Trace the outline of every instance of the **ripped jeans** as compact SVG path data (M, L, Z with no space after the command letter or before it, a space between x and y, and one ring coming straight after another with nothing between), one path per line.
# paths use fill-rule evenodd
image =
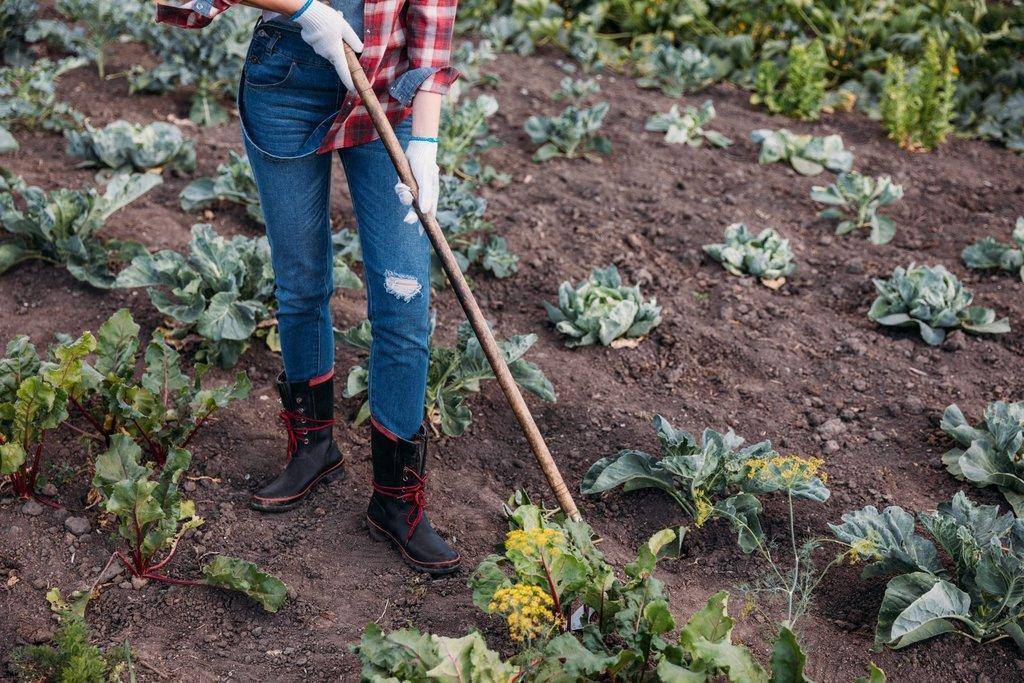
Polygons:
M244 143L252 168L265 218L275 277L281 345L286 378L293 383L330 373L335 359L330 300L333 292L330 205L331 154L315 154L346 94L331 64L313 52L296 32L263 23L256 28L243 71L238 100ZM429 242L419 225L403 223L406 211L393 190L398 176L380 140L340 150L339 154L347 179L361 244L373 341L369 362L369 397L371 414L380 425L405 439L417 433L423 418L429 348ZM404 148L411 134L410 117L395 128Z

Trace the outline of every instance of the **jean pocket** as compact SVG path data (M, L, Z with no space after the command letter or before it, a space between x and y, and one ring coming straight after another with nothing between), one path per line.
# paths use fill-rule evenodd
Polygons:
M285 85L291 77L296 67L296 62L286 55L278 52L269 52L262 55L257 54L249 57L248 61L243 70L244 87L255 89L267 89L281 87Z

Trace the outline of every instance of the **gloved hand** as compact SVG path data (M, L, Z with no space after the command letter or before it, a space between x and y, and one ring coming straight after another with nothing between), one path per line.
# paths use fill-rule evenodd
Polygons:
M313 0L298 17L292 17L301 27L301 38L313 48L315 52L332 63L345 87L351 92L355 89L344 53L343 42L357 52L363 51L363 43L340 12L320 2Z
M418 196L417 205L423 213L429 215L434 213L437 207L439 192L439 170L436 160L438 146L437 142L417 139L413 139L407 144L406 155L418 188ZM400 182L395 187L395 191L403 205L412 207L413 199L410 187ZM418 219L415 210L411 208L403 220L407 223L415 223Z

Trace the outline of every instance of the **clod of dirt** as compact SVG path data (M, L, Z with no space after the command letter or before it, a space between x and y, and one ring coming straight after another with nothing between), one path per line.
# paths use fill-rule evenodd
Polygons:
M64 525L67 530L68 531L76 536L81 536L89 532L91 527L89 521L83 517L71 516L64 520Z
M33 517L41 514L44 510L43 506L35 500L29 499L22 507L22 513Z

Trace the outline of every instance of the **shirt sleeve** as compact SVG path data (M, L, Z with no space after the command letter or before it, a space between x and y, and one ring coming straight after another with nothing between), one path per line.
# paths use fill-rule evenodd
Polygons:
M450 65L452 41L457 5L457 0L409 0L407 15L409 36L407 48L410 64L410 72L422 69L436 70L419 83L419 89L440 94L446 94L450 86L459 76L459 72Z
M209 25L215 16L235 5L239 4L241 0L195 0L191 7L192 8L156 3L156 23L164 23L183 28L198 29Z

